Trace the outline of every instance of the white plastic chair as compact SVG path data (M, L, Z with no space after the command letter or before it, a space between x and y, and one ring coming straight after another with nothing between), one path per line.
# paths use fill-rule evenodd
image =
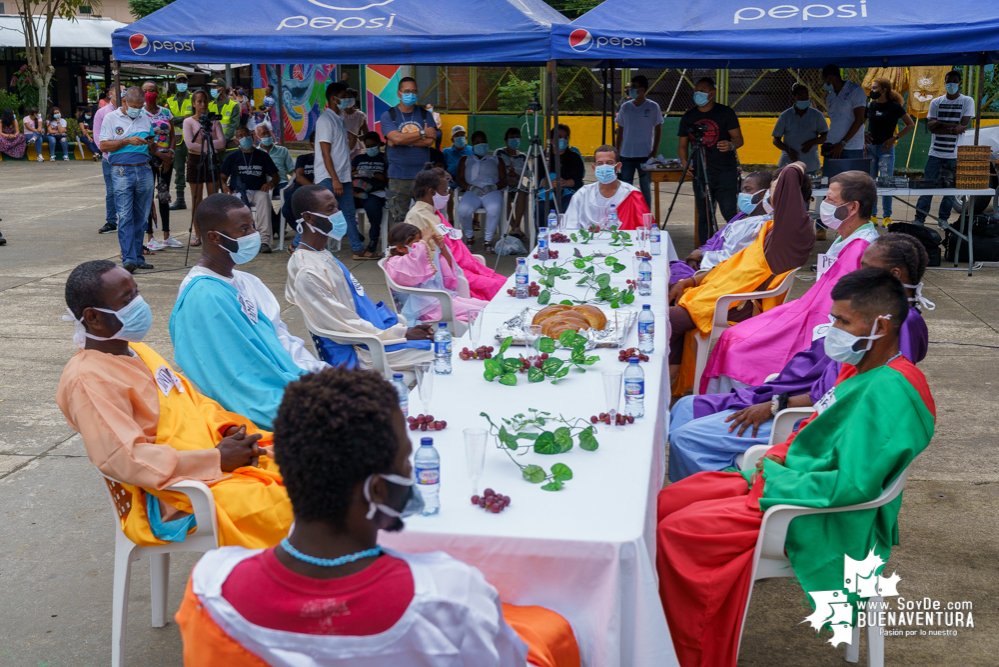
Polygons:
M384 343L378 338L373 335L338 332L324 329L314 324L306 313L300 309L306 324L307 329L315 336L329 339L337 343L348 345L365 345L370 353L372 360L372 370L380 373L390 382L395 372L390 366L387 359ZM411 374L411 379L415 381L415 375Z
M167 619L167 612L170 554L174 552L205 552L218 548L218 526L215 503L210 489L203 483L192 480L180 481L165 490L178 492L187 496L193 508L197 524L195 532L187 535L185 541L155 546L138 546L123 533L121 521L131 510L131 495L120 482L98 471L108 491L116 530L114 566L112 636L112 667L123 667L125 660L125 632L127 625L128 600L132 563L146 557L150 560L152 627L164 627Z
M378 259L378 265L382 270L385 277L387 287L391 295L395 292L414 295L429 296L439 300L441 308L441 321L446 322L453 337L457 338L464 334L467 329L467 324L456 319L454 315L454 309L451 295L447 291L421 288L406 287L397 284L383 268L389 258ZM469 290L467 280L459 279L459 296L469 297ZM395 306L394 295L390 302L394 310L399 311Z
M283 213L285 201L285 193L290 184L280 190L279 197L279 239L278 250L284 250L285 240L285 234L286 222Z
M788 274L777 287L764 291L723 295L717 299L714 311L711 334L706 338L695 332L696 350L696 360L693 390L693 395L700 395L701 378L707 363L710 352L715 342L730 325L728 319L728 312L734 303L750 300L760 300L770 298L779 297L786 294L792 287L797 268Z
M818 509L791 505L776 505L769 508L764 514L754 556L751 582L768 578L795 576L790 562L785 553L786 534L791 521L800 516L876 509L895 500L901 493L911 470L911 462L874 501L845 507ZM775 419L769 445L752 447L745 454L741 462L737 457L737 465L743 470L754 468L758 460L773 443L785 441L796 422L815 411L811 408L790 408L778 413ZM868 667L884 667L884 637L876 624L867 628ZM852 640L846 647L846 662L857 663L859 658L860 627L854 625ZM742 626L744 630L752 593L752 582L746 601ZM883 601L880 595L870 598L875 605Z

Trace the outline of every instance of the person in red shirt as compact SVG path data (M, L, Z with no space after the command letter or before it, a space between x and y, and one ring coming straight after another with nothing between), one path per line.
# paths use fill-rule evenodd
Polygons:
M506 606L478 570L442 553L408 554L382 549L377 543L378 530L402 531L403 518L423 508L409 459L412 449L395 388L376 373L335 367L305 376L287 386L275 423L275 455L296 515L292 533L276 547L261 551L228 546L206 554L194 568L177 620L183 636L185 667L232 664L254 667L303 664L304 659L327 665L465 665L578 667L581 661L571 627L561 616L543 608Z

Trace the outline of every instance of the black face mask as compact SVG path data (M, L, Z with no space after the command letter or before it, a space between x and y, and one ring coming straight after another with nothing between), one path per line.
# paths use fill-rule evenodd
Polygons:
M367 518L375 523L377 528L390 532L399 532L405 527L402 518L420 513L424 505L423 500L416 488L415 482L411 485L399 484L388 478L396 475L379 474L387 482L388 496L385 503L379 504L373 503L370 498L370 484L374 474L365 481L364 491L365 497L370 506Z

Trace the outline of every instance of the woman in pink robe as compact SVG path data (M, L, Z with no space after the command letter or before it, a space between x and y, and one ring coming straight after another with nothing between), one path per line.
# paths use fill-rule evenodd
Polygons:
M456 319L467 323L469 310L482 309L489 303L480 299L458 296L459 279L449 257L442 258L440 248L432 249L421 237L421 231L413 225L403 223L393 227L389 234L390 255L384 265L384 269L391 279L401 286L441 290L450 293ZM417 320L427 322L441 321L442 313L440 303L436 298L428 296L395 294L403 302L400 314L406 318L412 327Z
M507 278L493 271L473 257L461 238L460 231L454 229L441 213L440 209L446 207L450 196L447 184L447 173L442 169L436 168L419 172L413 184L413 194L416 202L407 214L405 222L419 229L426 244L432 249L446 247L469 284L470 295L474 298L489 301L497 294L506 282Z

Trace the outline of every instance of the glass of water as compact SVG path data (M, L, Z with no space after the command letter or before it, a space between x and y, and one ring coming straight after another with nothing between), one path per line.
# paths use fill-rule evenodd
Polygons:
M528 348L528 359L532 362L537 356L537 347L538 341L541 335L542 328L541 325L532 325L525 326L525 341Z
M612 421L619 410L623 371L603 371L602 376L606 405L606 412L611 415Z
M415 362L414 366L420 398L423 404L423 414L430 414L429 405L432 397L433 389L433 382L435 373L434 368L434 361L429 361Z
M463 430L467 471L472 484L472 495L479 494L479 482L483 471L488 432L483 428L471 428Z
M479 346L479 342L481 335L483 309L470 309L468 312L468 328L470 341L472 345L473 350Z

